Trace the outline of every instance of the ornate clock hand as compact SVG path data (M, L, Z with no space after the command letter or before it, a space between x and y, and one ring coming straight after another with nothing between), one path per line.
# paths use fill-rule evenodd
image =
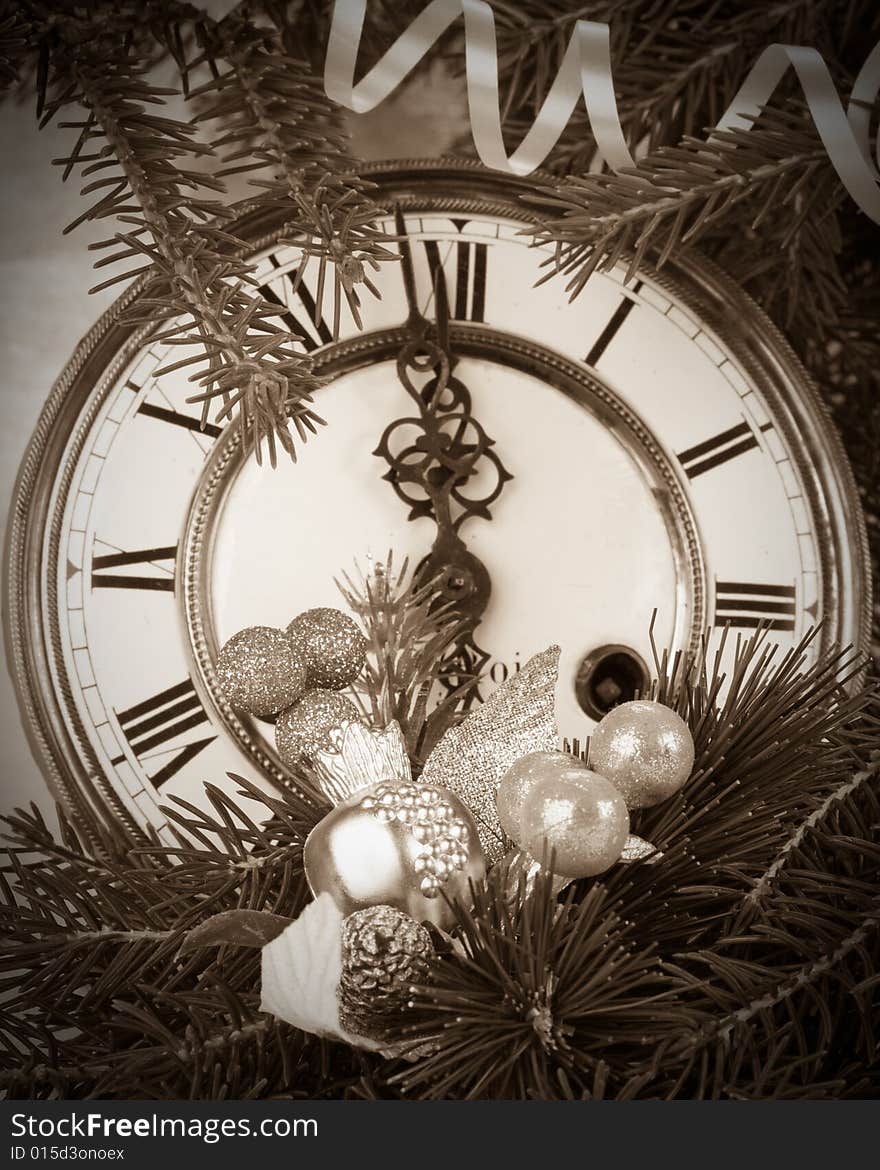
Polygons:
M475 643L474 633L491 595L491 580L485 565L467 549L460 532L462 525L471 515L491 519L490 508L511 476L493 449L494 442L471 414L471 395L463 382L452 374L457 362L449 341L449 307L443 270L437 269L435 284L436 322L432 325L418 307L411 250L401 212L397 209L395 219L400 242L403 277L409 311L407 326L409 336L397 357L398 379L419 407L419 417L403 417L388 425L374 453L386 460L390 469L384 476L410 510L409 520L425 515L436 521L437 533L433 546L417 571L425 579L438 579L441 599L452 603L464 626L444 676L450 690L479 675L490 656ZM488 464L496 473L492 489L477 498L466 493L468 482ZM404 447L399 445L404 433L419 431ZM416 385L414 375L430 375L422 385Z
M431 325L418 307L416 286L411 249L402 212L399 205L395 209L395 226L401 258L401 266L408 309L407 327L412 338L425 338Z

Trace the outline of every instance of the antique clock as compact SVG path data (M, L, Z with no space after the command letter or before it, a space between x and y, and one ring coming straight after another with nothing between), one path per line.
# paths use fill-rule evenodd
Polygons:
M848 463L812 384L782 337L749 299L711 266L686 253L629 283L622 268L595 274L572 303L560 279L545 280L549 250L534 246L523 186L474 165L419 162L373 168L389 237L403 233L400 263L384 263L375 278L382 298L364 297L362 330L344 313L337 341L316 311L315 267L297 287L298 247L277 242L283 213L245 215L238 232L251 241L259 284L328 378L315 403L328 426L278 470L258 466L234 428L201 427L184 372L156 375L168 358L162 346L121 318L139 290L132 288L84 339L54 387L22 467L11 519L7 567L7 643L26 727L52 789L74 811L86 802L138 835L146 825L165 829L162 806L172 794L197 802L205 780L224 785L229 771L281 785L286 781L268 726L240 718L220 696L212 670L220 644L247 624L282 626L307 607L340 604L333 577L388 552L430 565L473 619L462 653L481 674L483 694L553 641L563 646L557 703L561 733L583 737L608 706L645 688L650 676L650 626L659 645L685 649L707 632L712 645L763 625L784 650L821 622L812 650L865 642L870 591L863 523ZM413 342L429 334L446 358L448 376L439 395L427 392Z

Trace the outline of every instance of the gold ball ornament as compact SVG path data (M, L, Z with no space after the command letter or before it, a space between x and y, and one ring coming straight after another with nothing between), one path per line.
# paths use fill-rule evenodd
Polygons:
M306 692L300 700L279 715L275 725L275 742L280 758L288 767L297 767L303 760L331 747L334 732L342 731L350 724L361 720L360 712L350 700L332 690L316 689Z
M623 795L629 808L651 807L667 799L683 787L693 770L695 754L693 738L685 721L669 707L654 701L638 700L622 704L611 710L599 723L593 733L590 745L590 766L607 778Z
M540 862L549 864L552 852L554 873L571 878L591 877L603 872L620 859L629 834L629 814L623 797L607 779L583 767L573 767L566 773L551 775L533 785L523 803L521 819L521 836L517 843Z
M221 649L214 669L221 692L233 707L252 715L265 718L274 715L297 702L306 688L306 667L304 659L284 631L268 627L251 627L238 632Z
M496 795L496 805L500 824L505 833L519 844L522 833L522 817L525 801L538 782L551 777L566 779L573 770L583 771L585 766L578 758L560 751L540 750L528 754L515 761L501 779Z
M485 863L475 823L466 806L454 794L442 788L391 779L359 790L340 804L313 829L305 842L303 859L305 875L315 897L327 891L345 914L377 905L391 906L418 921L428 921L440 927L450 926L454 918L444 898L467 900L470 893L469 882L484 877Z
M366 656L367 642L354 621L339 610L331 608L315 608L304 612L294 619L287 628L288 636L305 661L308 672L309 687L339 690L353 683L363 668Z

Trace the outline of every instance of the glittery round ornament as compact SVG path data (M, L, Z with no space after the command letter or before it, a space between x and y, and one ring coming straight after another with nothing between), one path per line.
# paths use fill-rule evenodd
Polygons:
M465 804L445 788L394 780L384 781L358 791L337 806L311 831L304 845L303 862L306 878L315 897L328 891L344 914L371 906L390 905L418 920L448 928L454 918L444 898L463 900L469 898L469 882L485 875L485 862L475 822Z
M328 750L332 745L332 733L360 720L360 713L351 701L332 690L315 689L306 692L300 700L279 715L275 725L275 742L280 757L287 766L294 767L302 763L303 757L308 757L318 750Z
M695 758L693 738L684 720L668 707L658 702L638 700L617 706L603 718L592 734L590 748L590 765L609 780L623 795L629 808L651 807L665 800L682 788L692 772Z
M218 657L215 670L221 692L233 707L259 717L271 716L294 704L304 692L306 683L306 666L302 656L282 630L266 627L251 627L236 633L223 647Z
M536 784L544 779L555 777L564 779L574 769L585 771L585 765L575 757L565 752L542 750L524 755L509 768L502 778L496 794L496 803L499 821L504 832L514 841L520 842L522 830L522 814L525 800Z
M289 624L287 631L292 643L300 652L307 665L309 686L338 690L351 684L359 675L365 662L367 643L354 621L339 610L331 608L314 608L301 614Z
M629 834L629 816L624 799L614 786L603 777L584 768L572 768L567 776L552 776L535 784L523 802L520 846L540 861L549 860L552 851L554 873L573 878L587 877L602 873L619 859Z
M342 1027L356 1035L382 1041L393 1039L411 1002L411 985L425 982L434 950L428 930L410 916L392 906L380 905L357 911L345 919L342 930L342 972L337 991Z

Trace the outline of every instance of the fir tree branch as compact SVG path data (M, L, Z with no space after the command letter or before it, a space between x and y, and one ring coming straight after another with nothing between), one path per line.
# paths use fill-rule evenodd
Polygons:
M209 402L221 398L220 419L236 416L245 442L260 455L264 441L274 464L277 440L292 457L295 453L290 420L303 441L319 420L310 409L311 395L317 384L309 358L291 347L296 338L271 320L276 310L248 288L253 284L247 265L234 256L239 243L214 224L230 218L232 212L203 193L222 191L219 181L178 161L205 156L209 149L195 140L193 126L146 111L164 102L165 93L145 79L147 62L134 51L124 18L119 29L108 9L99 6L90 18L44 16L39 38L52 97L41 96L44 123L56 117L63 107L76 103L86 111L85 120L72 124L81 132L70 156L60 161L66 177L77 167L88 180L83 193L98 194L96 203L75 222L113 217L125 227L100 247L117 249L98 261L99 268L125 260L146 261L97 285L97 290L141 274L145 279L143 304L150 325L171 324L156 335L169 344L187 347L189 353L165 368L197 367L190 378L200 390L191 400L203 403L203 421L207 421Z
M15 0L5 0L0 7L0 93L5 93L17 83L26 65L31 63L35 54L30 35L30 26Z
M576 297L596 268L608 268L625 258L630 279L647 255L660 267L675 248L697 240L741 202L753 210L751 225L756 232L769 208L791 207L800 196L799 215L818 213L817 198L825 189L817 180L830 165L820 143L805 121L801 108L783 111L765 111L759 123L747 131L725 131L710 143L687 137L679 147L663 147L642 159L633 171L618 175L599 174L567 179L559 187L536 196L535 201L560 208L555 219L544 218L535 233L539 241L556 245L554 268L570 277L567 288Z
M236 11L222 21L206 23L203 34L208 59L227 63L228 68L191 95L211 99L197 120L219 122L224 130L214 144L226 163L219 175L269 171L268 176L253 179L251 183L264 191L263 202L274 207L289 201L291 215L285 227L291 243L303 249L294 287L302 280L311 257L318 261L317 323L321 323L328 272L332 283L330 320L334 337L338 336L343 295L356 326L361 327L359 287L379 296L366 270L378 269L380 262L400 259L387 245L387 236L373 226L381 211L369 196L370 185L356 176L339 110L326 98L321 81L310 73L307 63L283 53L277 39Z
M751 889L746 893L744 901L749 907L757 904L767 892L785 865L790 863L791 857L799 850L807 835L820 829L825 819L842 805L864 785L877 781L880 776L880 753L874 753L872 761L867 768L856 772L852 777L834 789L817 808L803 818L782 846L773 861L754 883Z

